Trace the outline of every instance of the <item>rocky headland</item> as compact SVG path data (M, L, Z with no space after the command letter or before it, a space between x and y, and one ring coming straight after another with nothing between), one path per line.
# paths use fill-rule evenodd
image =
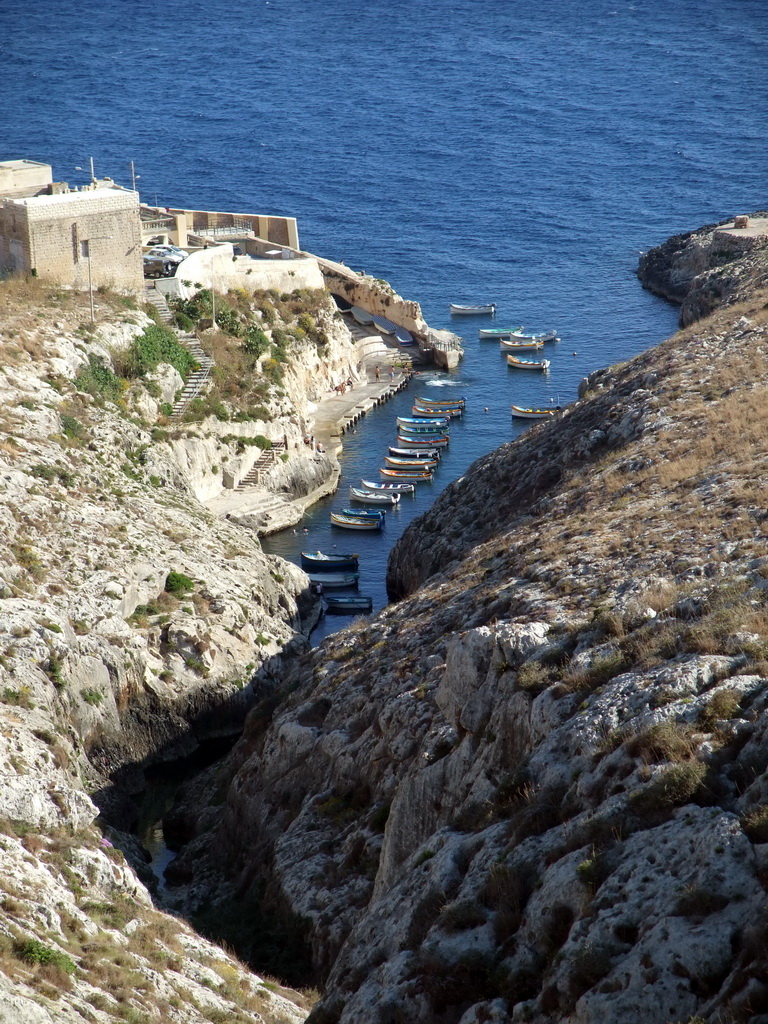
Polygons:
M327 472L302 442L320 395L359 366L351 334L321 295L230 297L228 332L199 331L218 368L213 387L182 420L169 414L188 366L148 314L113 296L99 296L95 327L81 298L34 281L1 284L0 645L3 786L0 792L0 1021L29 1024L166 1020L183 1024L303 1020L312 1001L248 969L245 962L324 993L308 1018L315 1024L480 1024L484 1022L680 1024L768 1019L765 916L768 879L768 654L765 415L768 374L766 251L755 241L718 268L734 285L706 288L710 308L675 336L627 363L593 374L568 410L476 462L401 539L391 557L387 586L398 602L309 649L306 636L314 611L303 572L263 553L254 532L205 506L273 444L283 446L266 479L275 490L305 496ZM172 866L174 914L154 906L130 826L145 768L186 756L209 737L242 735L228 756L187 784L167 825L186 846ZM646 256L659 292L673 279L682 301L705 270L687 271L692 243L673 241ZM229 942L226 952L194 932L188 922Z

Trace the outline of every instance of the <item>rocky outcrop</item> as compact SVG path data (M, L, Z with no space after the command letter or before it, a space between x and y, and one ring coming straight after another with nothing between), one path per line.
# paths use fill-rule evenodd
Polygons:
M265 703L250 715L242 740L178 810L190 844L178 862L190 908L214 897L222 911L258 894L298 918L326 993L312 1021L474 1024L485 1021L663 1024L690 1021L751 1020L768 1011L764 946L768 697L763 477L768 327L766 293L742 293L736 320L727 308L632 361L591 376L575 406L476 463L405 534L392 556L387 583L400 602L332 637L297 660L284 681L283 704ZM205 787L226 799L222 812L200 811Z
M637 273L645 288L681 306L680 325L685 327L709 315L720 306L733 304L749 291L766 285L766 252L768 248L768 216L764 213L757 213L746 219L750 227L735 227L734 219L707 226L698 230L674 236L641 256Z
M48 290L43 283L9 280L0 288L0 400L0 704L2 892L0 896L0 1021L14 1022L145 1020L151 1016L191 1024L214 1020L299 1022L308 1011L266 987L262 980L176 919L159 913L117 844L134 856L136 849L115 831L108 841L93 823L127 825L131 817L125 795L141 787L143 767L192 752L203 738L237 733L253 700L255 685L268 690L281 675L281 660L307 643L301 629L312 604L303 572L263 553L250 534L207 513L197 500L178 446L150 421L178 383L170 366L127 387L112 372L113 361L151 321L142 312L106 308L99 297L96 330L87 329L87 299Z

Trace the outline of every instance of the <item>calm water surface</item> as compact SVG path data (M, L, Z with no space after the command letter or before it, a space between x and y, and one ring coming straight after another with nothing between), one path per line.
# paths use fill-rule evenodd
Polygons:
M144 201L165 205L295 215L304 247L389 280L402 295L419 300L430 325L457 329L466 339L466 359L450 380L423 380L410 391L463 392L470 406L434 481L391 517L382 538L329 530L328 511L343 499L329 499L307 517L308 533L274 538L268 545L287 554L336 543L364 554L362 589L382 605L385 556L402 527L473 460L523 429L511 423L508 405L573 400L579 379L595 368L627 358L674 332L676 312L641 290L634 275L638 254L671 234L765 206L768 5L761 0L647 0L643 3L497 0L326 2L318 0L191 0L182 6L85 0L75 8L0 0L2 36L0 159L26 157L53 163L55 178L83 184L91 155L99 174L130 184L129 162L134 160ZM450 321L448 302L497 301L497 323L559 329L562 338L547 379L507 369L496 344L477 341L478 322ZM409 401L404 393L345 438L343 487L377 470L394 433L394 414Z

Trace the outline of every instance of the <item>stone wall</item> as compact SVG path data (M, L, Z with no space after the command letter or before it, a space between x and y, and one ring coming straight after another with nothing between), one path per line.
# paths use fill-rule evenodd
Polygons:
M138 217L138 193L104 188L86 192L69 192L57 195L43 195L6 201L0 207L0 263L20 271L36 271L39 276L81 289L104 286L139 291L144 288Z
M209 288L213 277L216 292L224 292L231 288L243 288L250 293L273 288L281 292L290 292L298 288L324 288L325 284L316 257L301 257L293 260L277 259L252 259L247 256L233 257L231 246L225 245L194 252L182 264L175 277L157 280L156 285L158 290L172 297L188 298L198 290L198 286Z

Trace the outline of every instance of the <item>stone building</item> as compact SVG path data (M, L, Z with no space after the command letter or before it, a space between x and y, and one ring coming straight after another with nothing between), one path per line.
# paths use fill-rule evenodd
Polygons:
M110 179L95 180L80 189L70 189L66 182L53 182L51 165L28 160L13 160L0 163L0 272L27 272L77 288L108 287L139 292L144 287L138 193L118 186Z

